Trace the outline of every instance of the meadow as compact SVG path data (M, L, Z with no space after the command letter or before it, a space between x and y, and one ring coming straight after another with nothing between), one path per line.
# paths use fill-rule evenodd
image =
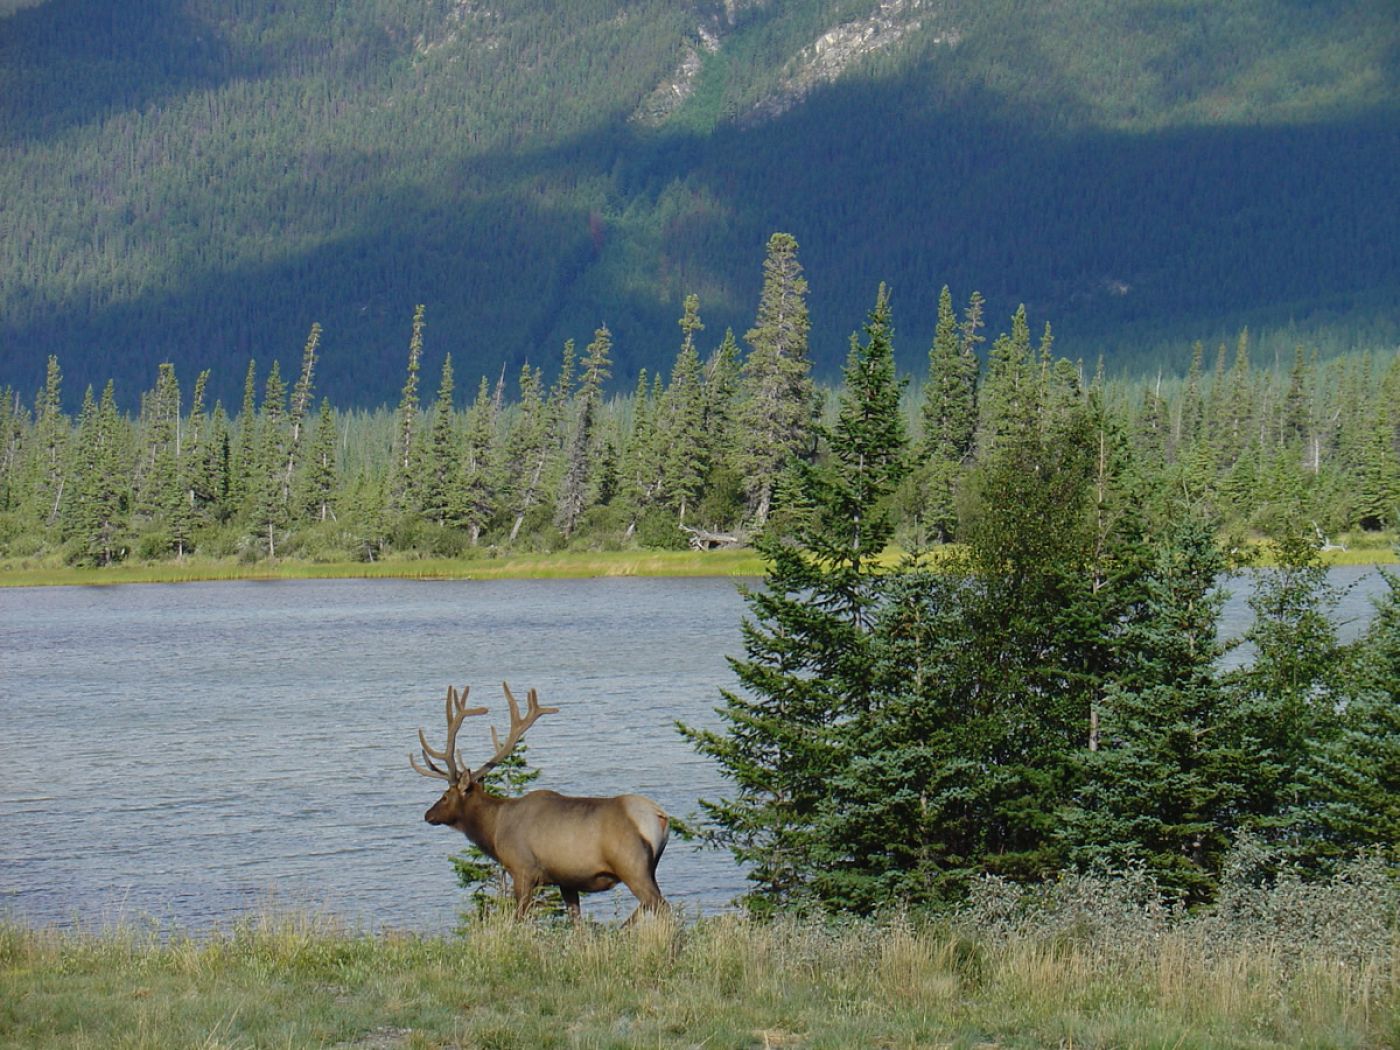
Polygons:
M628 930L592 924L576 928L545 918L521 925L499 915L468 919L449 937L349 930L322 916L269 915L197 937L151 924L90 931L0 925L0 1044L17 1048L289 1047L392 1048L700 1047L723 1048L1272 1047L1368 1047L1400 1045L1400 957L1396 933L1397 886L1378 864L1361 864L1325 883L1305 884L1286 877L1264 886L1242 868L1213 910L1189 915L1172 909L1131 873L1113 877L1073 876L1032 890L986 879L960 913L935 919L904 915L844 921L792 918L761 924L734 913L691 922L659 917Z

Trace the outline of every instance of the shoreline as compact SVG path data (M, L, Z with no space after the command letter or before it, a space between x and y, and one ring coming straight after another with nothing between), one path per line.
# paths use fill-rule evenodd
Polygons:
M755 550L743 549L728 551L659 551L567 552L458 559L441 558L393 559L377 562L312 562L293 560L245 564L233 561L189 559L183 562L132 563L99 568L0 563L0 587L95 586L162 583L344 579L497 580L502 579L552 579L626 577L750 577L763 575L763 561Z
M621 577L758 577L764 575L764 559L752 548L715 551L637 551L533 553L464 559L442 558L397 558L376 562L313 562L297 560L245 563L235 561L192 558L182 562L125 563L102 568L82 568L59 565L35 565L22 560L0 563L0 587L87 586L196 582L355 579L484 580L573 579ZM1391 545L1321 552L1322 563L1329 567L1356 565L1385 566L1400 564L1400 550ZM881 559L892 566L903 554L892 549ZM1265 555L1256 564L1266 568L1270 561Z

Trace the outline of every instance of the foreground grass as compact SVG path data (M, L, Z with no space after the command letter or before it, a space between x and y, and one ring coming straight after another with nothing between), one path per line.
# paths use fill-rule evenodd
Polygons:
M1395 1012L1400 976L1393 951L1359 959L1254 941L1215 951L1188 930L1160 938L1147 951L1131 937L1117 945L1094 938L979 937L944 926L863 923L834 927L791 922L760 926L730 915L683 926L662 918L629 930L515 924L495 918L472 923L457 938L359 934L305 918L264 919L200 940L128 929L99 935L0 926L0 1045L17 1048L292 1047L391 1048L700 1047L712 1048L991 1047L1367 1047L1400 1044Z

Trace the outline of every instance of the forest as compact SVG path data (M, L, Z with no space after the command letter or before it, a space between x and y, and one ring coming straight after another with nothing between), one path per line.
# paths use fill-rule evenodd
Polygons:
M742 338L708 331L697 296L686 297L669 370L641 374L631 394L607 393L616 350L609 328L599 327L583 350L566 340L549 374L538 364L475 379L463 397L448 353L430 395L421 366L433 330L422 306L406 319L401 396L397 407L338 409L316 392L323 370L320 327L311 326L296 375L248 361L237 409L209 399L210 370L182 382L171 363L160 365L135 414L119 409L113 381L85 390L76 416L66 411L61 363L50 357L45 385L31 400L6 387L0 409L0 556L75 565L186 559L361 561L422 557L486 558L513 551L598 550L753 542L766 531L790 528L806 511L784 488L789 462L822 463L833 454L826 437L841 391L815 380L808 342L810 297L795 237L777 233L768 240L757 316ZM1382 548L1400 519L1400 355L1381 353L1326 359L1300 346L1289 359L1256 362L1248 330L1208 351L1198 343L1186 353L1183 371L1146 380L1106 379L1099 364L1059 357L1049 324L1035 338L1024 306L990 339L983 296L974 292L958 307L945 287L931 318L934 333L918 383L904 379L898 395L909 467L888 497L898 547L913 551L966 538L977 479L996 447L997 416L1034 395L1057 409L1094 402L1124 437L1145 503L1163 517L1176 500L1207 508L1232 548L1296 518L1321 542L1343 536Z
M745 330L760 286L751 260L774 228L800 238L817 295L810 342L817 377L836 383L851 322L867 308L872 274L885 278L908 308L943 284L984 293L991 316L1009 316L1022 301L1091 359L1142 375L1182 371L1178 340L1228 341L1246 324L1262 356L1313 345L1326 355L1394 343L1400 275L1397 151L1395 5L1368 3L1023 3L844 0L548 3L374 0L326 13L318 2L45 2L0 5L0 380L27 393L42 383L49 355L63 362L70 413L86 387L113 377L122 409L166 361L187 381L209 367L208 397L235 408L247 359L294 374L302 335L317 321L341 363L321 376L321 389L341 408L374 410L401 385L403 328L417 302L433 318L432 371L449 351L460 374L515 375L606 322L614 338L610 394L633 389L639 372L668 367L685 294L700 295L711 331ZM812 58L825 34L873 25L884 42L823 80ZM920 373L923 347L897 346L903 370Z

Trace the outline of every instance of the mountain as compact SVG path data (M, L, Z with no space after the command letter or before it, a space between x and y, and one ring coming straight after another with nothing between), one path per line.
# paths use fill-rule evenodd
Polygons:
M795 234L811 288L814 359L832 376L881 279L892 285L902 367L922 368L939 286L986 295L993 329L1021 302L1056 329L1058 351L1132 369L1184 366L1185 345L1252 326L1257 345L1392 345L1400 339L1400 6L1368 0L1081 0L1032 4L1019 0L372 0L332 5L303 0L0 0L0 382L30 397L51 353L61 360L68 400L111 376L128 405L168 359L185 382L212 367L211 392L235 405L249 357L292 373L312 321L325 326L318 389L340 405L393 403L401 386L414 304L427 304L426 371L450 351L462 388L529 360L552 368L564 338L585 342L602 322L614 331L618 386L674 358L683 296L698 293L708 340L752 324L766 236L778 229Z

